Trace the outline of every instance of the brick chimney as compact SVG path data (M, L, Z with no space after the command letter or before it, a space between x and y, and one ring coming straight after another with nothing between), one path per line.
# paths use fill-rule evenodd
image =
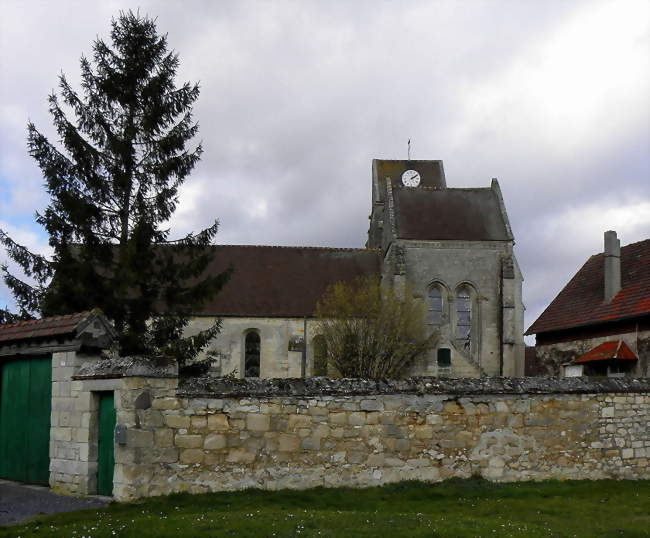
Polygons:
M606 231L604 234L604 301L609 303L621 289L621 275L620 252L620 242L615 231Z

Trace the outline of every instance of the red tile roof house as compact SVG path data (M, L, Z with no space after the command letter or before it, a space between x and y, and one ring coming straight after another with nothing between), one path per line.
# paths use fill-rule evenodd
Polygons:
M607 231L605 235L605 252L591 256L582 267L527 331L527 335L536 334L536 352L538 364L550 375L635 376L650 376L650 239L621 247L615 231Z

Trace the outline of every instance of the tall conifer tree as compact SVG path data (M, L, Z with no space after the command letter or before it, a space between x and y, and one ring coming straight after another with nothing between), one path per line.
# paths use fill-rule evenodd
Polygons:
M46 230L54 253L52 259L33 254L0 230L0 241L31 281L18 279L3 266L3 276L19 307L18 317L63 314L99 307L114 323L119 335L120 354L160 354L173 356L186 363L218 333L219 323L189 340L181 337L190 317L225 284L231 271L208 276L206 270L212 259L211 243L217 232L218 222L198 233L171 242L165 225L178 204L178 189L200 159L203 147L185 148L199 129L192 117L192 106L200 94L198 85L186 83L177 88L174 80L179 63L177 54L168 50L167 38L158 34L155 21L129 11L112 20L111 46L99 39L94 42L92 61L81 56L81 92L74 91L63 74L59 80L60 95L49 95L49 108L61 145L51 144L31 122L28 126L28 148L42 171L51 203L35 218Z

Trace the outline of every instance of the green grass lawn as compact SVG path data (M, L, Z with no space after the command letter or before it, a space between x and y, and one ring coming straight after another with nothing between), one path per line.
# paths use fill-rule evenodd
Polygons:
M271 492L256 490L198 495L180 494L149 499L137 504L114 504L102 509L39 517L24 525L0 528L0 536L43 537L101 537L130 536L190 537L215 536L259 537L420 537L549 537L553 536L598 537L633 537L650 536L650 481L557 481L498 484L472 479L433 483L407 482L381 487L361 489L342 488Z

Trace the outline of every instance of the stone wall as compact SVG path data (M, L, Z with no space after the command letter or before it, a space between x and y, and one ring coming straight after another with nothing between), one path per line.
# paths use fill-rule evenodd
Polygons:
M92 359L88 356L69 351L52 353L52 404L50 424L50 485L56 492L83 494L96 491L97 455L97 417L98 399L89 391L84 389L82 382L71 379L82 365Z
M89 390L93 383L117 382L118 422L127 426L126 445L116 445L114 498L124 500L181 491L199 492L231 490L253 487L269 489L323 486L369 486L407 479L432 480L479 475L498 482L550 478L650 478L650 379L617 379L593 381L582 379L484 379L442 380L423 378L384 383L359 380L306 379L246 380L201 379L183 382L179 387L177 378L127 377L109 380L93 379L97 372L81 372Z
M289 344L292 338L304 339L304 320L300 318L239 317L227 317L222 319L222 328L207 350L217 357L215 364L216 374L223 375L235 374L238 378L244 376L245 339L248 332L255 331L260 335L260 378L297 377L301 375L302 352L289 350ZM308 337L306 373L313 376L313 339L316 334L317 323L309 318L307 327ZM193 334L210 327L219 318L208 316L192 318L187 333ZM205 353L199 357L205 357Z
M583 338L536 345L536 359L541 368L545 369L548 375L563 375L562 365L577 358L606 341L623 340L639 358L631 375L642 377L650 375L650 330L641 330L632 332Z
M137 427L129 429L127 442L136 443L139 435L139 423L133 420L135 402L129 399L132 394L129 390L135 379L146 379L145 385L154 387L160 398L165 394L164 390L169 387L176 388L178 382L176 365L153 365L142 359L121 359L110 361L101 359L99 354L90 355L72 351L52 353L52 406L50 426L50 486L56 493L75 494L97 494L98 442L98 414L100 393L113 392L118 423L132 424ZM92 376L76 376L85 369L94 371ZM120 445L115 445L116 458L120 457ZM141 387L144 382L138 381L136 386Z

